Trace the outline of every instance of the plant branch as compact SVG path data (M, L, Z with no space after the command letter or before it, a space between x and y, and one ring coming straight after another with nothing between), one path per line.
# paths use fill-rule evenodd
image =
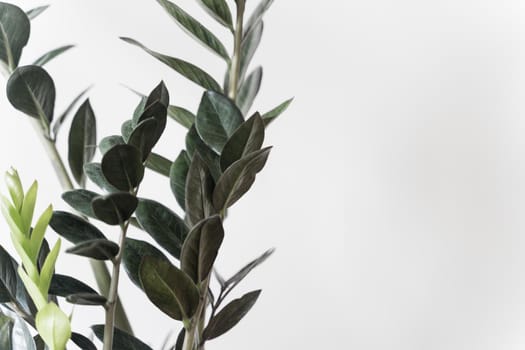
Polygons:
M241 60L241 54L243 34L243 21L245 6L244 1L237 1L237 14L236 25L234 35L234 52L232 58L232 62L230 71L229 84L229 90L228 94L229 98L235 101L237 94L238 90Z
M34 118L30 118L37 135L51 162L61 186L64 191L74 190L74 186L63 161L57 149L54 141L45 134L40 121ZM110 288L110 283L111 277L105 262L89 259L90 265L100 291L104 295L108 295ZM120 301L120 300L117 301L116 320L120 328L132 334L132 329L129 321Z

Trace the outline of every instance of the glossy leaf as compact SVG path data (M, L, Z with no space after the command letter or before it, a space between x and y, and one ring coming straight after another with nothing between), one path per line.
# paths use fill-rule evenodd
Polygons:
M183 60L158 53L146 47L134 39L122 37L122 40L128 43L139 47L180 74L206 89L206 90L221 91L221 87L211 76L200 68L190 63Z
M80 305L89 306L101 306L105 305L107 301L106 297L103 296L96 293L95 294L87 293L80 293L76 294L68 295L66 299L69 303Z
M100 195L96 193L88 190L81 189L75 190L67 191L62 194L62 199L69 205L78 212L89 217L95 217L91 204L93 199Z
M189 170L190 164L190 160L188 156L186 151L182 150L179 154L175 161L173 163L170 170L170 183L171 189L178 203L184 211L185 209L185 191L187 175Z
M254 55L260 44L262 38L264 26L263 21L259 21L255 26L244 38L242 42L241 51L240 75L241 79L243 79L248 69L252 59Z
M232 17L231 12L225 0L199 0L198 1L208 13L220 23L227 27L233 32L233 28Z
M5 173L5 182L7 186L10 196L12 202L16 210L20 211L23 205L24 197L24 192L22 184L18 173L15 169L11 168L10 170Z
M223 283L225 286L229 286L237 284L245 278L253 269L261 264L265 261L274 253L275 249L272 248L268 250L256 259L250 262L234 275Z
M114 330L112 350L151 350L153 349L138 339L127 333L123 331L116 327ZM91 327L96 337L101 341L103 341L104 335L104 325L95 325Z
M287 110L287 109L293 101L293 97L268 112L262 115L262 118L265 124L265 126L267 126L278 117L285 111Z
M48 129L53 118L55 99L55 86L53 81L49 74L42 68L38 66L24 66L16 69L9 79L7 86L7 96L10 102L15 108L32 117L39 119L44 127Z
M234 300L227 305L216 315L211 319L203 334L204 340L210 340L219 337L227 332L240 322L251 309L259 297L261 291L257 290L246 294L242 297Z
M50 286L55 269L57 259L60 251L61 245L61 239L58 239L48 255L47 256L40 272L40 276L38 286L42 294L47 297Z
M81 293L96 294L95 290L84 283L72 277L66 275L54 274L51 283L49 290L49 294L62 297L67 297L68 295Z
M53 133L54 137L56 137L61 127L66 119L70 114L73 110L76 105L84 96L91 88L92 87L89 87L79 93L70 103L66 108L55 121L53 127Z
M263 69L259 66L250 74L242 84L239 90L236 101L237 104L245 116L247 114L252 106L255 99L260 90L263 74Z
M197 310L200 298L198 288L192 281L190 277L176 267L162 259L147 256L143 259L140 269L140 277L141 283L145 292L148 297L159 309L172 318L178 320L188 320L194 315Z
M77 345L80 350L97 350L96 346L93 343L93 342L86 337L81 334L73 332L71 336L71 339L74 344Z
M259 114L256 113L238 128L227 142L223 150L220 158L221 168L224 171L235 162L253 152L260 150L263 144L265 135L264 124Z
M227 51L224 46L216 36L194 18L175 4L167 0L157 0L161 5L175 21L178 24L191 36L208 48L227 61L230 59Z
M80 106L73 119L69 134L68 143L68 157L70 168L74 178L78 184L82 185L84 181L84 176L83 167L92 160L95 154L97 142L96 123L95 115L88 99Z
M36 326L40 336L42 337L48 346L52 349L65 349L66 344L71 336L71 325L68 317L64 312L59 309L57 305L53 303L49 303L37 313L36 320Z
M98 219L109 225L120 225L129 219L135 210L138 204L137 198L132 194L125 192L116 192L108 195L95 198L92 202L93 211Z
M32 303L18 274L18 265L16 262L2 246L0 246L0 285L4 286L3 290L9 294L10 301L17 301L22 307L27 314L32 314L31 309Z
M97 260L110 260L114 258L118 253L120 249L118 244L106 239L96 239L82 242L66 250L67 253L73 254L90 258Z
M153 118L157 121L157 126L155 132L152 136L153 144L155 144L161 136L166 126L167 118L167 107L163 104L165 103L160 101L156 101L149 105L148 105L137 120L136 119L137 124L146 120ZM136 127L135 123L133 127Z
M84 172L87 177L95 184L102 189L109 192L115 192L120 191L116 187L109 183L109 182L105 177L102 171L101 163L89 163L84 165Z
M140 152L136 147L129 145L117 145L106 152L101 161L101 168L104 175L108 182L120 190L124 191L128 191L132 190L138 186L142 180L144 175L144 167L142 164L142 156Z
M133 131L133 122L132 120L128 120L124 122L121 127L121 133L123 138L126 143L130 136Z
M211 174L214 180L218 179L221 174L220 163L220 159L219 155L208 146L201 138L197 132L195 126L192 126L188 132L186 136L186 145L187 153L190 159L197 153L201 156L203 161L205 162L208 167Z
M202 140L216 152L220 154L225 144L229 138L244 120L242 113L232 101L224 95L210 91L204 93L200 103L195 123L196 129Z
M156 137L158 123L155 118L150 118L141 122L135 127L128 140L128 144L133 146L139 150L142 155L142 161L145 161L151 152L152 149L158 140L157 135Z
M115 146L117 145L121 145L126 143L122 137L123 136L117 135L113 135L105 137L101 140L99 144L99 148L102 154L104 154L109 150Z
M170 105L168 108L168 116L183 126L189 129L194 123L196 118L194 114L186 109L178 106Z
M5 307L1 307L1 312L7 316L14 320L14 325L12 333L12 343L13 349L33 350L37 350L32 336L29 330L26 322L16 313Z
M49 224L52 229L58 234L67 240L75 244L96 239L105 239L104 234L99 229L84 219L76 215L63 211L54 211Z
M181 269L189 275L193 280L197 284L203 281L207 278L211 271L224 237L224 230L222 226L222 221L218 215L214 215L200 222L192 229L184 243L181 255Z
M198 153L196 153L193 158L189 168L186 183L186 190L184 192L191 195L185 196L186 217L190 228L205 218L210 216L215 213L212 201L214 186L214 182L208 168Z
M11 350L12 348L12 333L14 325L14 320L13 320L9 317L0 313L0 349Z
M267 160L271 147L250 153L250 154L232 164L224 173L218 181L213 194L213 203L216 209L220 211L224 211L231 206L243 196L251 187L255 180L256 174L262 170Z
M171 162L171 161L160 155L153 152L152 151L146 161L145 166L151 170L156 172L167 177L169 177L170 168L172 163Z
M169 263L169 261L163 253L156 247L144 241L126 238L124 245L123 256L122 256L124 267L131 281L137 286L142 289L139 276L140 264L144 257L148 256L152 256L158 259L164 260L165 262Z
M46 53L37 59L33 64L33 65L42 66L46 64L53 59L71 49L75 47L74 45L66 45L54 49Z
M28 41L30 33L30 24L28 16L17 6L2 2L0 5L0 59L5 65L9 71L14 70L18 65L22 51Z
M161 204L155 201L146 199L139 199L139 203L135 213L137 219L142 228L163 248L176 258L179 259L182 245L188 233L188 229L183 220L176 214L168 208Z
M169 105L169 92L163 81L161 81L151 92L146 101L145 107L148 107L157 102L158 102L167 108Z
M28 10L26 13L27 17L31 20L36 18L37 17L42 13L49 8L49 5L43 5L45 6L41 6Z

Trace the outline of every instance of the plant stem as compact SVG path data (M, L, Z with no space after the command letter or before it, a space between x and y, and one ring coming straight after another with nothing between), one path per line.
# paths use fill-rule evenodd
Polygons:
M73 190L74 186L63 161L57 149L54 141L44 134L44 131L40 121L34 118L29 118L41 143L47 154L49 159L50 160L63 190L66 191ZM104 296L109 294L111 277L107 267L104 262L90 259L89 262L100 291ZM120 328L132 334L132 329L129 321L120 301L120 300L117 301L116 320Z
M111 282L106 305L106 321L104 331L104 341L103 350L111 350L113 345L113 337L115 325L115 320L116 308L118 300L118 292L120 269L123 253L123 249L129 224L129 219L121 227L121 233L119 243L120 248L119 252L113 261L113 273L111 277Z
M186 333L183 346L183 350L192 350L194 349L195 337L195 326L193 325L189 328L191 329L186 329Z
M235 31L234 36L234 52L232 58L230 73L229 86L229 90L228 95L231 100L235 101L237 94L238 90L241 60L241 54L243 34L243 21L245 6L244 1L237 1L237 15Z

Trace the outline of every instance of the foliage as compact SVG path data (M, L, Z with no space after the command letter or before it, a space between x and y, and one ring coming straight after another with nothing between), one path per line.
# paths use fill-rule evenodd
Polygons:
M7 95L13 107L32 118L45 149L53 162L64 191L62 197L74 212L46 210L32 228L31 223L36 195L36 183L24 194L17 172L8 172L7 183L11 200L3 199L3 214L11 229L12 242L22 262L21 266L0 246L0 302L36 330L51 350L62 350L69 339L82 349L97 349L92 342L78 333L71 332L69 320L58 307L57 296L64 297L70 303L87 306L102 306L105 310L105 323L92 326L92 330L105 349L150 349L146 342L135 338L118 298L121 267L155 307L173 319L182 322L182 329L176 343L168 348L190 350L204 349L205 343L227 332L245 317L260 296L260 290L247 293L223 306L228 295L252 270L271 256L272 249L251 262L229 279L222 278L214 266L226 233L223 226L227 211L247 193L266 164L272 147L264 147L266 127L289 107L290 99L266 113L250 112L261 87L264 68L258 66L249 71L252 59L261 41L264 15L274 1L261 0L249 18L245 21L245 1L241 0L229 3L225 0L198 0L203 9L233 35L234 49L229 53L219 36L177 4L167 0L157 0L168 16L200 44L224 61L226 72L223 85L204 69L186 60L157 52L131 38L123 37L123 41L138 47L185 78L205 89L196 112L171 104L167 87L162 81L146 95L142 95L133 115L123 123L120 133L104 137L98 142L95 112L88 98L76 108L89 89L82 91L61 114L55 117L55 101L58 91L51 75L41 66L73 47L68 45L51 50L29 65L19 65L30 36L31 21L48 8L44 6L25 12L15 5L0 2L0 61L8 74ZM81 258L90 258L101 293L74 278L54 273L60 239L50 251L43 235L48 224L59 235L72 244L66 251ZM183 215L178 215L176 210L154 200L140 197L140 185L148 176L147 168L169 178L170 187ZM155 152L154 147L163 136L168 120L175 121L187 130L185 147L173 161ZM0 343L12 349L15 319L7 314L0 316ZM68 171L56 146L57 137L69 115L73 116L68 136ZM119 240L109 239L95 224L96 220L120 230ZM131 226L149 234L156 244L129 238L127 234ZM215 299L210 282L214 275L221 288ZM100 189L96 191L86 190L87 179ZM27 348L38 346L42 342L31 339ZM97 145L101 155L100 161L94 161ZM112 273L107 270L106 261L111 263Z

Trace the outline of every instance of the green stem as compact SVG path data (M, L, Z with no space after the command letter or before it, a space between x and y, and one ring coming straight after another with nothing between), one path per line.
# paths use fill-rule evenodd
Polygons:
M73 190L74 186L63 161L56 147L56 143L44 133L43 128L39 120L32 118L30 118L37 135L50 160L63 190L66 191ZM104 262L90 259L90 264L100 291L104 295L108 295L110 287L111 276L110 275L107 267ZM119 327L132 335L132 329L130 323L119 299L118 298L116 313L116 322Z
M120 271L120 266L122 261L123 249L129 224L129 220L121 226L121 233L119 242L120 250L116 257L113 260L113 273L111 277L111 282L106 305L106 321L104 331L104 338L103 350L111 350L113 347L113 337L115 325L115 318L118 299L118 291Z
M237 1L237 15L235 31L234 36L234 52L232 58L230 73L229 86L229 90L228 95L231 100L235 101L237 96L239 81L241 58L241 54L243 34L243 21L245 6L244 1Z

